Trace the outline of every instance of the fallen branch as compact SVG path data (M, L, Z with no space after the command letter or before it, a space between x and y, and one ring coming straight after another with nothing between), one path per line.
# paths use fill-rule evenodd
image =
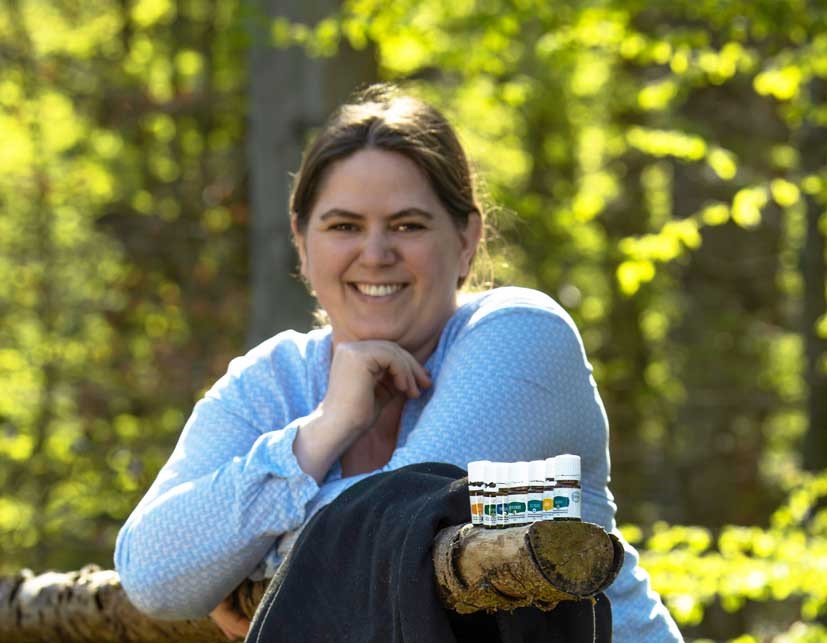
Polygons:
M434 540L435 576L444 605L460 613L513 608L529 605L551 610L560 600L572 600L592 596L610 585L620 566L624 552L615 539L598 526L587 523L544 522L503 530L486 530L465 525L443 529ZM155 643L168 642L219 643L227 640L210 619L171 621L155 620L139 612L126 597L116 572L89 566L77 572L34 574L27 569L12 577L0 578L0 641L35 643L59 641L63 643ZM234 601L240 611L252 617L269 581L246 581L233 594Z

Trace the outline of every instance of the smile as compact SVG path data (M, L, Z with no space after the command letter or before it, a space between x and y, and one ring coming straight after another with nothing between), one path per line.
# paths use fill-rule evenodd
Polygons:
M391 295L403 289L406 284L376 284L354 283L353 286L362 294L373 297L383 297Z

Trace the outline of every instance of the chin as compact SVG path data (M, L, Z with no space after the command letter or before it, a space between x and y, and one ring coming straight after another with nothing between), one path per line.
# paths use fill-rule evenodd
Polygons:
M357 330L357 332L353 334L361 340L382 340L396 342L398 343L403 333L395 329L386 327L366 327Z

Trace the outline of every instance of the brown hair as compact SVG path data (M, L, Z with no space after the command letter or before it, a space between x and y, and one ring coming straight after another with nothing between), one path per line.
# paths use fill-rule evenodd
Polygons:
M330 166L336 161L343 159L360 150L370 148L397 152L407 157L423 170L433 190L460 230L465 228L470 213L476 212L483 218L483 208L478 199L473 174L465 153L453 128L439 111L421 100L400 93L392 85L380 84L369 87L335 112L305 152L300 169L294 178L289 204L291 217L295 218L297 231L306 232L310 214L322 183Z

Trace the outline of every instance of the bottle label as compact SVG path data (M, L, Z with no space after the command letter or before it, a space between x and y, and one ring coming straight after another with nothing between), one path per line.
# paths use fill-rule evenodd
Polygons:
M529 494L527 505L527 519L530 521L537 521L543 519L543 500L541 494L537 493L535 494Z
M543 520L551 520L553 517L553 496L549 495L543 498Z
M489 527L494 526L495 522L496 512L496 505L492 504L483 504L483 525Z
M507 524L512 525L518 525L526 522L527 513L527 506L525 502L521 501L510 501L508 505L508 509Z
M475 497L471 499L471 507L470 505L472 525L473 524L477 525L482 524L483 514L483 504Z
M553 507L553 519L581 519L581 508L582 494L581 490L576 488L559 487L554 490Z

